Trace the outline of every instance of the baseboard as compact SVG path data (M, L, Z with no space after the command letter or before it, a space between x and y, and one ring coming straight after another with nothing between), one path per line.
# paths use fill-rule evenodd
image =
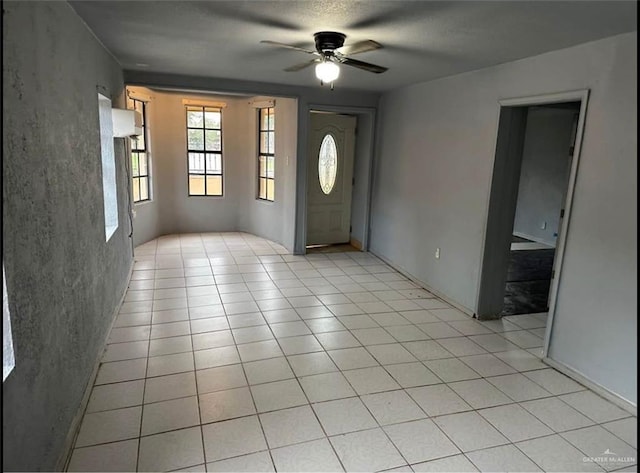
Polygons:
M350 245L358 250L362 251L362 244L359 240L355 239L351 238L353 239L350 239Z
M385 257L379 255L372 251L368 251L373 255L380 259L393 269L424 289L430 292L440 299L466 314L474 318L476 313L472 310L452 300L448 297L412 275L402 268L396 265Z
M637 405L613 392L601 385L591 380L578 371L571 368L562 363L546 357L541 360L558 371L564 374L593 391L597 394L624 410L637 417Z
M105 346L114 324L118 313L126 295L132 274L135 260L132 258L131 264L128 273L125 289L112 315L111 323L102 344L103 350L99 352L87 384L78 410L72 421L64 443L62 453L56 465L56 471L67 471L68 465L71 458L73 447L78 434L82 419L84 415L100 365Z

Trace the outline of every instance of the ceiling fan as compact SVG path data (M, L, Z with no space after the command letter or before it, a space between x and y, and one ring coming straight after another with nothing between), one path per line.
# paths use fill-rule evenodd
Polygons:
M355 67L370 72L379 74L385 72L388 68L354 59L348 56L382 48L380 44L371 40L365 40L344 46L346 35L342 33L323 31L314 34L315 50L307 49L274 41L263 40L262 43L299 51L316 56L313 60L286 68L284 71L291 72L298 71L316 63L316 76L324 83L332 83L339 75L339 64Z

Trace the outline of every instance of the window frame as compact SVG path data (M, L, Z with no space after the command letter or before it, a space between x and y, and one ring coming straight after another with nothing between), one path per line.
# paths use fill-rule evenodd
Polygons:
M187 193L188 197L204 197L223 198L225 193L223 138L223 107L203 104L185 104L185 118L187 169ZM204 154L204 173L190 172L189 159L191 153ZM189 130L202 130L203 134L203 149L199 150L189 149ZM213 150L207 150L206 141L206 131L219 131L220 135L220 147L219 151ZM190 179L191 176L204 176L204 194L191 194ZM220 113L220 128L209 128L206 126L205 115L206 110ZM207 176L220 176L220 194L207 194ZM189 111L193 111L194 108L201 109L203 127L195 127L189 126L188 115ZM220 172L207 172L207 155L220 156Z
M131 146L131 160L136 154L138 165L138 175L134 176L133 160L131 163L131 184L134 186L135 179L138 179L138 195L140 198L142 189L141 180L146 180L147 196L146 198L135 199L135 194L132 190L132 201L134 205L150 201L152 200L149 149L148 137L147 130L146 101L129 96L127 99L127 106L129 109L136 110L135 106L136 102L140 103L142 107L142 134L144 141L144 148L138 148L138 144L139 140L132 138L130 142ZM146 174L140 174L140 154L144 154Z
M118 196L118 191L116 174L117 174L113 134L112 107L112 102L110 98L98 92L97 96L98 100L98 119L100 139L100 152L102 179L102 191L104 215L105 233L105 241L109 241L119 227Z
M257 164L257 200L268 202L275 202L275 106L259 107L257 112L258 118L258 127ZM273 136L273 151L268 144L266 152L263 150L262 145L263 142L262 137L263 133L269 134L270 132ZM264 110L269 115L274 116L271 125L267 119L267 129L262 128ZM267 169L269 157L273 163L273 177L269 177ZM273 198L269 199L268 186L270 180L273 186ZM261 172L260 160L265 157L265 169L264 176ZM265 183L264 190L265 188L264 197L261 195L260 186L262 179ZM267 143L271 142L267 138Z

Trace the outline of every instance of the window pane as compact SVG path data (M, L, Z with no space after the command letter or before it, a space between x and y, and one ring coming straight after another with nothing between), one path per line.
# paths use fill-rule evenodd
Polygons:
M145 104L143 103L141 103L140 110L137 110L140 112L141 118L141 124L143 128L146 126L146 118L144 110L145 110Z
M269 120L269 115L268 110L270 109L262 108L264 109L260 109L260 122L259 124L260 130L268 130Z
M139 169L139 173L142 177L148 174L147 163L147 158L146 153L141 152L143 153L138 153Z
M330 134L326 134L321 144L318 159L318 167L319 181L322 191L326 194L330 194L334 186L337 174L338 157L336 144L334 139Z
M259 156L259 166L258 173L259 177L266 177L266 156Z
M221 131L216 131L206 130L206 151L221 151Z
M259 109L259 121L258 125L259 127L259 131L267 129L268 125L268 118L267 109L262 108L264 109Z
M275 177L274 172L275 165L274 160L276 159L272 156L268 156L267 158L266 167L266 177L273 178Z
M273 108L269 108L268 123L268 129L270 130L274 130L275 128L275 109Z
M274 199L274 191L275 193L274 187L275 187L273 179L268 179L267 182L267 193L266 198L269 200L273 201Z
M202 128L203 126L203 113L201 108L187 108L187 127Z
M222 195L222 176L207 176L207 195Z
M260 132L260 148L259 152L262 153L270 153L269 146L269 132Z
M188 150L204 150L204 130L198 130L188 129Z
M139 176L139 164L138 166L139 160L139 153L135 152L132 152L131 156L132 164L132 176L135 177Z
M265 131L266 130L274 130L274 124L275 108L265 108L260 110L260 121L259 125L261 130Z
M132 184L133 196L133 201L136 202L140 200L139 181L141 180L138 178L133 178Z
M268 152L272 154L275 153L275 136L274 132L269 132L268 135Z
M206 154L206 174L222 174L222 160L221 155L217 154Z
M259 198L264 199L266 198L266 179L264 178L260 178L259 181L259 192L258 194Z
M144 178L140 178L140 200L148 200L149 198L148 185L148 178L146 177L142 177Z
M206 109L204 116L204 126L207 128L214 128L221 129L221 111L214 111L211 109Z
M190 175L189 178L189 195L205 195L204 182L204 176Z
M144 134L144 130L143 128L143 132L141 135L137 136L136 143L136 149L141 150L147 149L146 148L146 144Z
M189 173L205 173L204 153L189 153Z

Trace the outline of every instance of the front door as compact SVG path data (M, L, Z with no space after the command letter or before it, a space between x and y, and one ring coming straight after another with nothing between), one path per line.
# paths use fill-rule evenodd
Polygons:
M346 243L350 242L351 198L352 194L356 117L334 114L312 112L310 116L309 152L307 194L307 245L312 245Z

